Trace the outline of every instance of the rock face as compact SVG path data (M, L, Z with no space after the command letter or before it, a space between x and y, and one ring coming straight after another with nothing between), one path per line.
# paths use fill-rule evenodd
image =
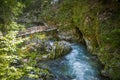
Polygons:
M70 52L71 50L71 48L70 43L69 43L65 41L60 41L53 43L53 44L52 48L53 46L53 50L56 56L55 55L56 58L60 56L64 55Z
M58 35L58 36L60 40L64 40L72 42L75 41L75 42L79 40L80 40L78 34L75 34L75 30L69 30L65 31L63 30L59 32Z
M63 48L63 53L68 53L71 49L70 43L69 43L65 41L59 41L57 44L62 51Z
M66 9L64 10L60 10L60 11L65 13L66 11L66 14L70 11L71 15L62 22L66 23L71 24L70 27L78 27L76 28L80 31L76 32L79 34L81 34L78 32L81 31L82 34L88 50L94 55L97 55L99 59L104 66L104 70L100 73L103 73L104 76L107 76L113 79L114 80L120 80L120 39L120 22L119 24L120 18L120 6L119 8L120 3L118 1L110 0L105 1L103 0L88 0L84 1L80 0L78 1L74 1L76 2L72 1L73 2L69 3L69 7L67 3L65 4L67 5L63 5L60 7L66 7ZM61 39L69 40L71 39L72 41L74 37L68 37L68 35L66 34L60 36ZM72 18L72 19L70 22L66 20L69 19ZM71 11L70 10L70 8L74 8ZM70 0L65 1L67 2L70 2ZM60 14L62 13L58 13L56 15ZM72 4L74 2L74 4L73 6ZM72 7L70 7L70 6L72 5ZM68 26L67 28L69 28ZM67 32L66 30L65 32ZM79 37L78 39L80 39Z
M78 1L74 7L76 10L76 12L74 11L77 15L72 15L77 17L78 21L76 21L76 18L74 19L75 21L74 25L77 26L82 33L88 49L93 55L97 55L99 59L104 66L104 70L101 73L105 76L107 76L113 79L114 80L120 80L120 46L120 30L120 26L119 28L120 24L118 23L120 19L120 11L118 11L120 8L120 7L117 7L118 6L117 2L115 5L114 2L109 1L107 1L111 3L111 5L108 3L104 3L104 1L102 5L99 1L100 0L95 0L98 2L94 2L94 3L89 0L88 0L89 4L83 1L85 3L81 4ZM86 8L83 7L86 6ZM102 6L102 8L99 7ZM96 5L97 4L99 5ZM93 5L95 6L92 6ZM115 6L116 5L116 8Z
M35 41L39 41L39 43L37 43L33 42L36 43L30 47L30 51L33 52L37 52L38 55L41 55L36 58L39 60L45 60L54 59L62 56L70 52L71 51L71 47L70 43L69 43L65 41L55 41L55 42L47 40L44 41L40 40L35 40Z
M79 0L80 1L72 0L65 0L65 3L61 6L66 8L64 12L64 10L61 10L66 14L68 14L69 11L71 15L67 18L62 17L64 21L61 22L57 24L59 24L63 22L69 25L69 24L73 24L69 27L78 27L78 31L79 29L83 35L84 36L82 36L86 43L88 50L92 53L98 56L98 57L103 65L104 63L104 70L105 71L101 72L106 74L103 75L108 76L115 80L120 80L120 39L120 16L120 9L119 4L120 6L119 0ZM62 49L63 45L62 46L58 46L62 44L59 42L52 43L55 45L49 45L49 42L46 46L45 48L44 43L43 41L42 43L35 45L36 46L32 48L36 49L37 47L37 51L40 52L40 55L43 51L43 57L45 60L49 58L54 59L58 54L60 57L60 53L67 51L67 50ZM61 40L66 40L70 41L75 39L81 41L80 38L72 36L73 32L69 31L68 32L70 33L66 33L66 30L63 34L63 32L59 34L60 41ZM36 22L35 23L39 22L41 21L36 18L39 18L35 16L31 16L33 14L27 14L19 21L23 21L23 18L27 24ZM61 15L61 12L58 10L57 14L55 14L57 17L59 11ZM54 20L57 25L56 21L57 22L59 22L59 18L58 21ZM70 3L66 5L65 5L68 1ZM57 5L60 7L61 7L58 3ZM68 21L68 20L72 19L72 21ZM30 11L33 13L35 11ZM26 16L28 19L25 19ZM39 26L40 23L38 23ZM40 11L36 12L37 13ZM29 17L31 18L30 20ZM35 8L33 9L35 10ZM65 18L66 20L64 20ZM106 71L107 73L105 73ZM74 23L71 23L72 22ZM42 57L41 58L42 60Z
M43 55L41 60L52 59L54 59L62 56L70 52L71 50L71 48L70 43L69 43L65 41L60 41L56 42L51 42L53 43L49 42L51 43L47 44L45 48L47 48L44 50L48 53L45 55Z

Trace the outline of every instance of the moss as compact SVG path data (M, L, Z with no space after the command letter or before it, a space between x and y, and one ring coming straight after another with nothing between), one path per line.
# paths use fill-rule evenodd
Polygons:
M106 8L104 7L100 8L97 6L99 6L98 4L94 9L82 15L83 18L82 19L84 18L84 25L82 21L81 24L83 24L82 26L77 23L81 22L79 20L77 22L75 19L75 23L78 24L84 35L88 40L89 38L90 43L89 46L90 44L93 48L93 52L94 54L97 49L98 51L96 52L100 52L100 50L103 46L104 48L103 52L99 53L101 54L96 54L100 57L99 58L101 61L105 66L104 70L107 72L108 72L108 76L114 79L115 80L116 80L120 79L120 70L119 72L120 68L120 64L119 66L120 59L117 58L120 58L120 57L116 57L116 56L120 56L117 52L116 50L118 50L120 43L119 38L118 34L119 36L119 31L120 27L117 27L120 25L115 25L119 23L118 19L116 20L117 19L112 19L112 17L110 16L113 14L115 16L120 16L113 13L112 12L111 15L107 16L107 14L109 14L111 13L108 11L104 9ZM99 20L99 16L101 15L103 16L101 16L103 20L105 18L107 19L103 21ZM87 10L87 9L83 7L85 6L89 6L88 5L84 5L82 8L83 12ZM99 15L97 14L100 12L104 11L104 10L106 11L104 12ZM76 6L76 10L81 11L77 8ZM78 12L78 14L80 13L81 15L81 12ZM106 15L102 15L102 14L105 14L106 12ZM84 15L87 15L85 18ZM100 5L100 6L104 6L102 5ZM75 16L78 17L80 16ZM114 21L115 23L112 22ZM114 50L111 50L112 49Z
M63 1L64 6L63 4L61 7L63 8L60 8L61 14L63 11L65 15L66 14L69 12L70 16L68 15L70 21L68 21L68 18L64 19L61 19L64 21L59 21L64 24L66 22L70 26L74 27L78 27L83 35L84 38L89 49L90 47L92 52L92 53L96 53L97 56L98 54L100 61L104 64L105 68L104 69L107 73L108 71L108 76L115 80L116 80L120 79L120 71L119 71L120 66L119 61L120 63L120 59L117 58L120 58L119 50L120 46L120 27L120 22L119 24L120 18L119 3L114 2L110 1L108 1L105 3L104 4L101 0L97 1L99 0L94 1L90 0L75 0L70 2L69 0L65 0L67 1Z
M57 5L50 8L51 4L50 6L48 4L47 8L49 6L49 10L47 12L47 9L42 12L45 12L41 15L45 15L44 19L49 23L52 24L52 23L56 26L57 26L61 29L70 30L68 29L73 29L76 27L80 30L87 45L88 49L90 49L91 53L93 53L97 55L104 66L104 71L109 74L106 74L114 80L119 80L120 78L120 73L119 69L120 67L119 61L120 63L120 53L119 55L120 49L119 51L120 47L120 25L120 9L119 4L117 1L113 0L106 0L108 1L102 0L63 0L65 1L61 1L61 3ZM64 55L60 53L65 51L61 48L60 50L56 43L57 49L52 51L51 55L48 55L48 57L53 59L59 56ZM54 8L53 7L57 9L54 10L50 10ZM50 15L47 15L48 14Z

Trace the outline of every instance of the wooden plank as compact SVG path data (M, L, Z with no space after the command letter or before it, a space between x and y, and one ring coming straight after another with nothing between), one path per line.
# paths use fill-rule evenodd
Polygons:
M25 29L27 30L23 32L19 32L18 35L19 36L23 36L32 34L40 32L48 32L53 30L57 30L57 28L53 27L48 29L47 27L43 26L35 26L33 27Z

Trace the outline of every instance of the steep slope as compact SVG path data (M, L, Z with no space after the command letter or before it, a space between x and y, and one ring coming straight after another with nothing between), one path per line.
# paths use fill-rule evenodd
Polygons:
M100 60L104 66L104 70L102 72L105 76L109 76L111 78L115 80L119 80L120 78L120 42L120 22L119 24L120 18L120 10L119 3L117 2L112 1L92 0L84 0L86 1L78 0L73 1L69 2L68 0L66 1L64 1L60 12L65 11L66 15L67 13L71 14L67 16L70 16L63 21L72 24L66 26L68 26L77 27L83 35L83 37L86 43L88 50L93 54L97 55ZM73 3L75 4L72 4Z
M45 0L46 1L43 5L45 6L42 9L40 14L38 13L40 18L39 19L38 21L41 21L41 19L48 23L50 25L54 25L60 28L61 29L65 29L66 31L72 29L70 30L76 29L76 33L79 34L80 38L83 38L89 51L94 55L97 55L99 59L104 66L104 70L100 72L105 76L107 76L113 79L114 80L120 80L120 40L120 14L120 5L119 0L78 0L62 0L55 3L54 4L49 1ZM34 5L36 5L35 3Z

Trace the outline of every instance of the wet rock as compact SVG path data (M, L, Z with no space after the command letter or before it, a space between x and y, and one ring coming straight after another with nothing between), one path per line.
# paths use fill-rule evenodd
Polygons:
M37 54L41 55L36 58L38 61L41 60L45 60L54 59L62 56L70 52L71 50L71 46L69 42L63 41L55 41L55 42L48 40L42 40L44 41L39 40L35 40L31 42L35 44L30 46L29 45L30 51L31 52L37 52Z
M109 79L110 80L109 77L110 76L108 72L104 70L102 70L101 73L104 78L107 78L104 80L108 80Z
M74 32L74 30L70 30L68 31L59 31L58 36L60 40L71 41L71 42L78 41L79 40L79 36L75 34L73 34Z
M48 41L44 43L45 49L49 54L52 50L52 46L50 41Z
M53 42L52 46L50 42L48 45L48 42L46 46L45 44L45 48L47 49L45 49L47 53L47 54L42 56L41 60L43 60L54 59L62 56L70 52L71 51L71 47L70 43L69 43L65 41L59 41L57 42Z
M48 57L53 58L57 58L62 56L70 52L71 50L71 48L70 43L69 43L65 41L57 41L59 42L54 42L52 46L52 51L50 56Z
M57 52L60 52L64 54L68 53L71 49L70 43L69 43L65 41L59 41L58 43L54 43L54 44L56 48L55 48Z

